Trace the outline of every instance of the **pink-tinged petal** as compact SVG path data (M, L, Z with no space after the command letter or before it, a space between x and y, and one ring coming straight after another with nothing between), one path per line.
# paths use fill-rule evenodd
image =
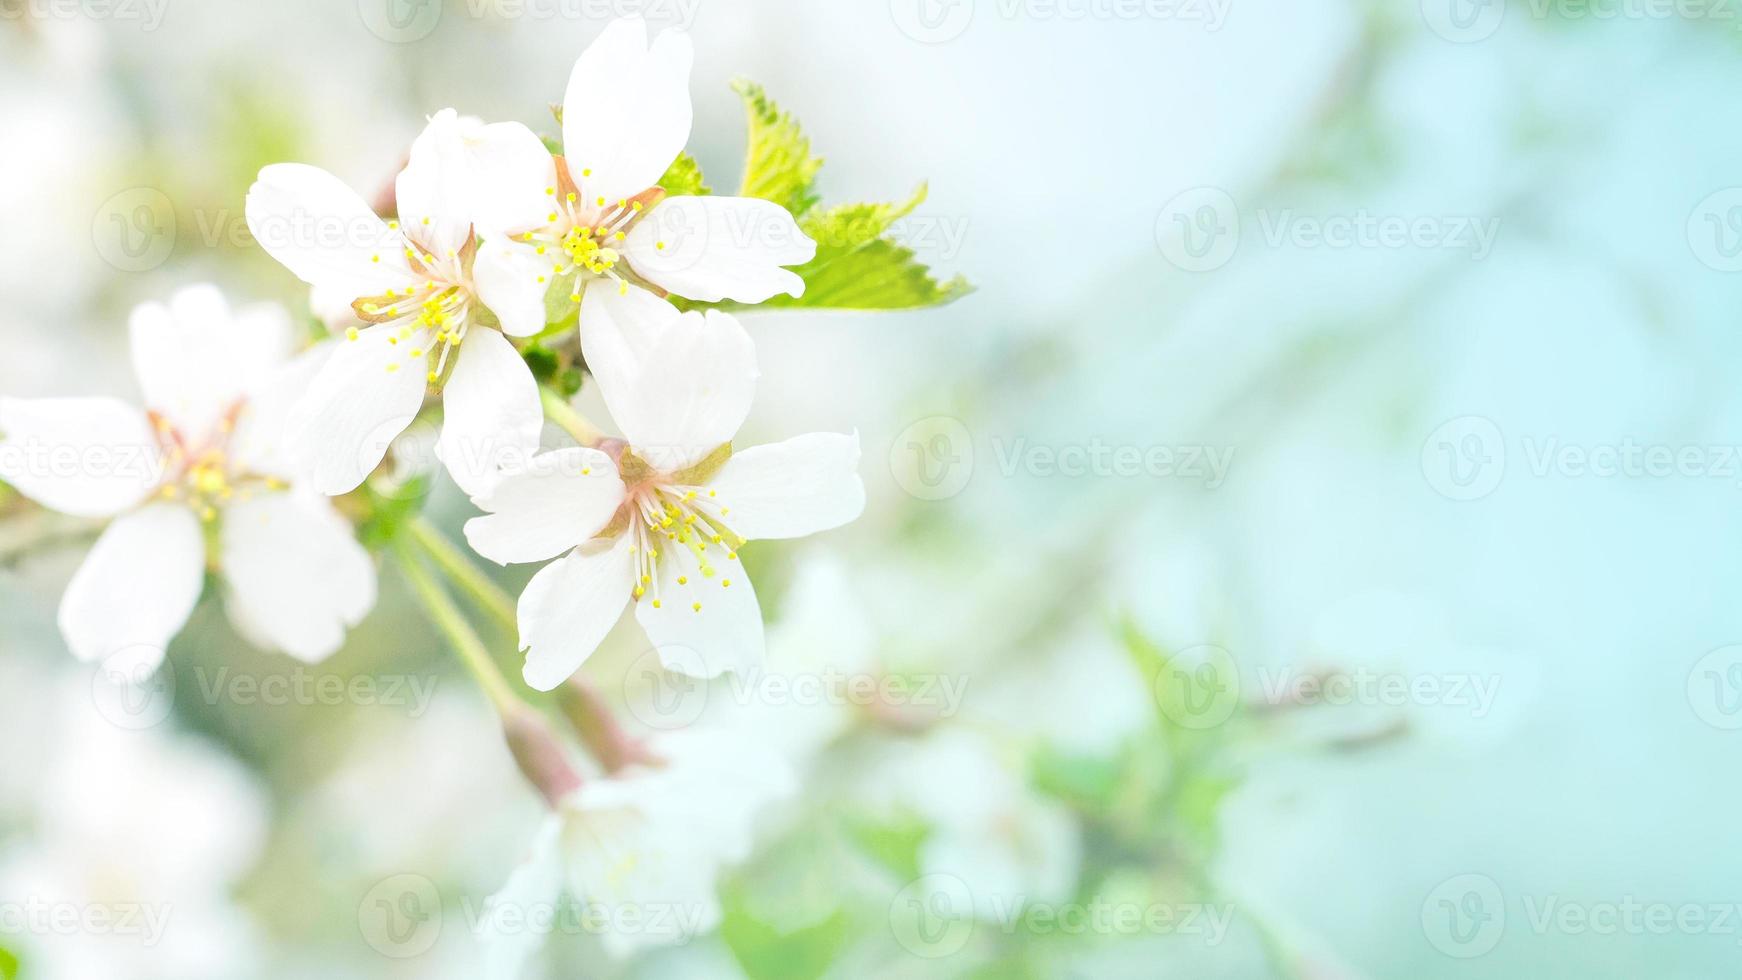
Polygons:
M754 344L735 318L717 311L682 313L646 291L632 288L625 293L601 285L589 288L583 298L581 317L582 348L609 410L638 455L667 473L691 466L731 440L750 411L758 375Z
M608 205L631 197L655 185L687 143L693 118L688 88L694 50L687 33L668 29L648 45L646 23L637 17L612 22L582 54L573 69L565 97L563 120L564 153L571 175L589 207L602 197Z
M535 378L515 348L499 331L475 327L469 331L457 354L458 361L444 389L444 424L435 452L457 484L469 495L486 494L502 469L523 467L537 451L544 419Z
M263 169L248 194L244 210L251 234L266 251L303 281L326 295L352 298L384 294L389 289L403 289L415 281L405 256L406 240L371 210L367 202L331 174L303 164L276 164Z
M497 317L505 334L517 337L528 337L540 333L546 325L546 295L555 279L556 253L537 254L533 247L496 238L485 242L478 251L472 273L479 298Z
M726 511L724 520L736 534L748 539L781 539L801 537L847 524L862 514L867 497L859 474L860 448L858 434L812 433L770 445L753 447L733 454L709 485L715 500Z
M200 522L190 509L179 504L157 503L117 518L98 540L70 582L59 609L59 627L72 653L82 661L101 661L125 652L131 660L143 650L159 657L187 621L199 599L204 582L205 546Z
M659 203L628 233L623 249L635 271L651 282L686 298L710 302L728 299L744 303L760 303L782 293L795 297L803 296L804 280L784 267L804 264L815 257L816 243L800 230L790 213L777 204L756 198L710 197L672 197Z
M111 398L18 399L0 398L0 478L34 501L56 511L82 517L109 517L136 506L157 488L165 476L167 464L149 420L138 409Z
M368 553L357 541L352 527L325 498L306 493L275 492L233 503L223 511L221 530L221 573L226 589L226 609L238 631L256 645L312 663L326 659L342 646L348 629L357 626L375 605L377 590L376 568Z
M467 540L478 554L501 565L547 561L586 542L606 527L624 501L626 490L611 456L594 449L577 447L542 453L523 468L505 472L489 491L473 500L487 515L472 519L464 526Z
M147 407L167 419L190 446L204 445L220 423L248 394L266 383L291 355L295 336L287 312L268 303L233 312L216 287L201 284L178 291L168 303L147 302L135 308L129 320L133 361Z
M618 621L632 587L634 572L628 536L613 539L592 541L542 569L523 591L519 606L520 643L526 654L524 680L537 691L553 690L577 671Z
M705 572L700 559L686 547L664 548L659 560L657 585L634 603L636 616L667 669L709 679L728 671L744 673L762 665L765 653L764 627L756 594L741 564L712 548L708 554L709 567Z
M404 344L390 343L395 334L384 326L363 330L355 341L340 342L289 415L285 437L309 485L323 494L340 495L355 489L380 464L393 440L413 422L423 403L427 386L425 361L407 357Z

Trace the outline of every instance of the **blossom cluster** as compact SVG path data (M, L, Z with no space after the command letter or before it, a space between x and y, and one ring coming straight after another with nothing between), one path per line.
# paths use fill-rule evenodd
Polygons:
M254 241L309 288L309 305L329 334L308 345L288 312L273 305L233 307L215 285L195 285L133 311L129 330L142 407L111 398L0 399L0 480L40 506L105 525L63 595L58 624L73 655L138 677L156 668L213 580L238 634L256 645L314 663L335 654L377 601L377 564L357 531L384 509L370 482L415 420L440 414L436 459L481 513L463 528L472 551L497 564L543 564L517 602L525 684L543 692L565 687L629 609L668 670L709 678L761 668L765 644L762 610L739 553L750 540L798 538L853 522L866 506L857 434L813 433L746 449L733 444L753 405L759 374L756 345L732 310L802 302L817 270L836 308L899 308L948 301L963 287L938 285L879 235L913 204L852 206L803 223L817 162L788 117L743 88L765 140L788 142L765 155L779 173L739 196L712 195L684 150L692 125L689 36L629 18L611 23L576 61L560 111L560 152L521 122L486 123L449 107L433 114L411 145L385 215L332 173L299 162L266 166L246 195L245 216ZM694 905L704 929L718 921L715 872L748 852L755 810L793 790L789 776L756 746L721 735L666 733L584 767L513 692L492 691L517 759L554 814L500 900L543 903L564 886L579 898ZM540 361L554 351L609 412L612 432L585 421ZM512 974L538 944L496 935L491 955ZM610 953L684 936L606 937ZM854 254L904 274L880 275L830 261ZM573 444L546 446L546 413L573 437ZM913 291L912 296L872 297L859 281Z

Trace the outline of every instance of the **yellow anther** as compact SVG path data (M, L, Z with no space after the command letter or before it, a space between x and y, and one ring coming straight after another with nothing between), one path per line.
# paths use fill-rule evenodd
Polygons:
M346 330L346 337L348 341L358 341L360 334L359 329L355 327L351 327Z
M371 256L371 261L374 263L380 263L380 254L376 254Z
M398 371L401 366L397 363L388 363L385 368L386 372L390 374Z
M729 587L732 582L728 579L722 579L722 587Z
M683 585L687 584L687 576L680 576L677 580L678 585Z
M701 609L701 602L695 602L692 606L693 611L699 613Z
M656 609L661 607L661 600L655 598L652 602L652 606Z
M545 194L548 196L554 196L556 192L555 187L545 187Z

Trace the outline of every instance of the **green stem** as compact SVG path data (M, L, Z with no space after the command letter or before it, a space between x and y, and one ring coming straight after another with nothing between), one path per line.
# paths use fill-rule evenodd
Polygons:
M436 625L441 630L498 711L506 718L515 716L526 707L497 667L483 643L452 599L430 573L405 539L395 539L393 548L401 566L416 595Z
M547 418L561 427L584 446L592 446L605 438L605 434L571 406L569 402L553 389L540 385L541 401Z
M469 560L461 550L421 515L408 521L406 528L417 545L453 583L469 595L510 635L518 635L517 605L513 598Z

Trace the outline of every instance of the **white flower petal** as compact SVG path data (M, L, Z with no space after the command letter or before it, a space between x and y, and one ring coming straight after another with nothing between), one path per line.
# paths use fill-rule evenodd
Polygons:
M711 679L727 671L742 673L759 667L764 661L765 645L764 628L757 597L742 565L710 549L709 558L713 575L704 575L699 558L686 547L664 549L658 562L658 585L635 603L635 613L653 645L661 651L661 660L667 669Z
M466 538L477 553L500 564L543 562L580 545L605 528L625 499L625 488L611 457L595 449L576 447L541 454L523 468L505 472L488 493L473 500L488 515L470 520L465 527Z
M53 510L81 517L109 517L137 505L160 484L166 468L156 435L144 414L123 402L110 398L24 399L0 398L0 477L29 498Z
M357 194L328 172L303 164L276 164L263 169L249 192L244 209L250 233L265 250L304 282L329 295L351 298L384 294L389 289L403 289L415 280L406 260L404 236L392 229Z
M593 541L545 567L529 582L519 602L520 644L526 655L524 678L527 684L541 692L555 689L579 669L617 622L631 590L634 571L627 535L607 541Z
M463 135L463 124L453 109L443 109L434 115L412 145L407 165L395 180L400 226L407 238L440 259L463 249L472 240L474 200L478 197L476 176Z
M224 509L221 528L221 574L226 587L227 612L240 633L262 648L281 651L308 663L322 661L342 647L348 629L356 626L374 606L377 592L376 569L368 553L356 540L353 529L326 499L310 494L277 492L234 503Z
M392 441L412 423L422 405L427 387L426 371L421 360L408 360L400 347L389 342L396 335L386 327L363 330L356 341L340 342L290 414L285 437L305 471L309 484L324 494L339 495L355 489L380 463Z
M727 512L724 519L734 532L748 539L780 539L800 537L848 524L863 512L867 496L859 472L860 448L857 434L813 433L735 453L708 485Z
M633 288L624 293L608 288L589 288L583 298L581 315L583 351L610 412L639 456L668 473L692 465L732 439L750 411L758 375L754 343L736 319L718 311L678 313L674 307L643 290Z
M546 324L546 295L555 279L556 253L538 255L532 247L497 238L485 242L480 248L474 262L473 277L479 298L498 317L504 333L517 337L532 336L542 331Z
M525 975L527 965L546 941L548 930L527 927L525 918L531 910L552 907L561 896L564 873L559 847L562 819L554 813L542 824L525 861L516 868L502 888L487 899L484 909L512 917L506 922L495 914L486 916L476 927L485 962L481 975L488 980L511 980Z
M694 49L686 32L665 30L648 46L646 23L638 17L614 20L582 54L573 69L564 100L563 131L566 163L583 197L590 205L602 196L609 204L630 197L654 186L688 142L693 115L688 89Z
M556 160L538 136L521 123L509 122L466 128L463 133L465 149L475 180L473 220L479 233L487 238L546 226L555 198L545 192L557 185Z
M167 305L150 301L135 308L129 320L133 361L147 407L165 417L193 448L205 444L221 418L250 393L265 383L292 353L293 331L288 314L275 305L263 304L234 313L217 288L201 284L178 291Z
M474 327L469 331L457 354L458 361L444 389L444 424L435 452L457 484L470 496L486 493L501 469L523 466L538 450L543 418L536 380L514 346L497 330Z
M293 483L301 483L301 463L288 439L288 423L292 413L342 341L325 341L304 352L278 368L266 382L251 392L229 443L232 464L237 470L263 476L271 476Z
M727 299L745 303L761 303L780 293L801 297L805 286L803 278L783 267L805 264L815 257L816 243L801 231L789 212L776 203L753 198L684 196L666 199L655 206L628 234L623 249L636 273L671 292L692 299L711 302Z
M69 584L59 609L59 627L72 653L82 661L99 661L124 652L155 651L160 654L186 623L200 597L204 581L205 545L200 523L189 507L159 502L120 517L102 534Z

